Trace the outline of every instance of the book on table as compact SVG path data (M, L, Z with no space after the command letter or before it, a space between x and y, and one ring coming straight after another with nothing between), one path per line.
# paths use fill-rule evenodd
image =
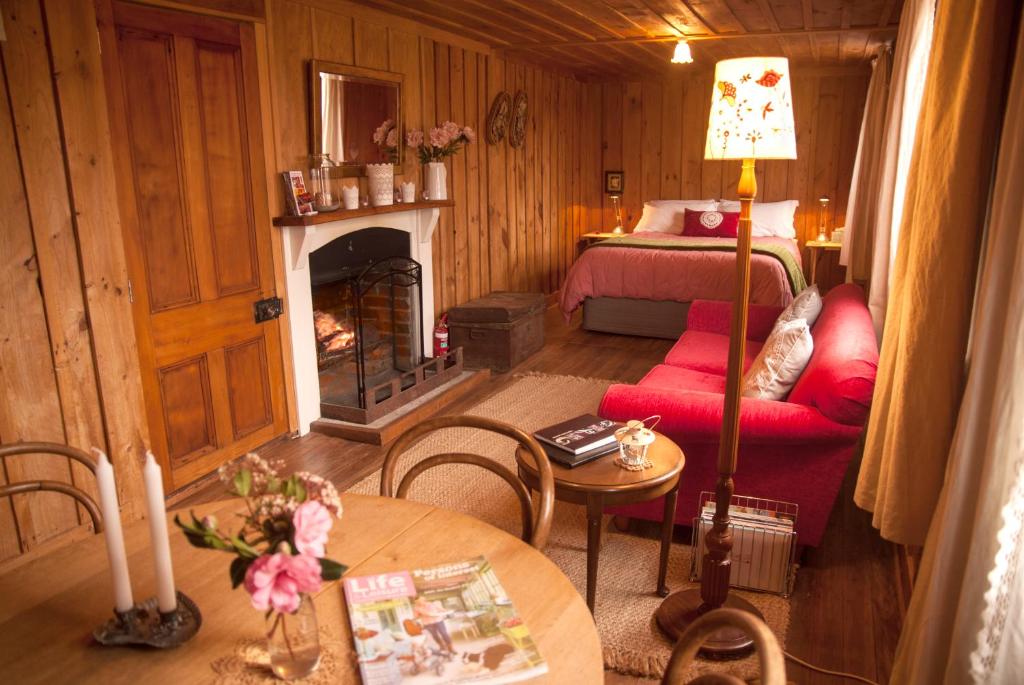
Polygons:
M532 678L547 672L548 667L529 631L511 602L488 561L483 556L468 560L413 570L342 579L363 685L398 685L443 683L508 683Z
M615 431L622 426L617 422L590 414L586 414L536 431L533 436L540 441L575 455L594 450L602 446L615 443Z
M550 460L561 465L569 468L573 468L589 462L611 453L618 451L618 442L612 442L578 454L573 454L557 447L546 443L540 443Z

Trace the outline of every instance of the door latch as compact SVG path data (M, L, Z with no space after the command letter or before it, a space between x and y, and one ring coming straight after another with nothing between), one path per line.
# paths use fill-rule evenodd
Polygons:
M255 323L260 323L279 318L283 312L283 302L280 298L275 296L254 302L254 315Z

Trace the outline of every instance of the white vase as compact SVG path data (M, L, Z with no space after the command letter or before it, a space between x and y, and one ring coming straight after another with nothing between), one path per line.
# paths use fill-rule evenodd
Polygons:
M394 201L394 172L393 165L389 163L381 163L379 164L367 164L365 168L368 180L370 202L374 207L392 205Z
M444 162L428 162L425 168L424 189L428 200L434 201L447 199L447 186L446 182L447 174L446 168Z

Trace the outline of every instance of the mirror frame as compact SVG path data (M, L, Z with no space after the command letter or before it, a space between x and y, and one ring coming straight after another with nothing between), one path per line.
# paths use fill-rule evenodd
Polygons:
M335 74L396 84L398 88L396 122L401 138L398 153L398 161L393 164L396 174L402 173L404 159L403 106L402 94L404 75L400 73L383 71L315 59L309 62L310 110L310 156L318 153L322 133L320 73L327 72ZM332 176L337 177L360 177L364 175L364 165L338 163Z

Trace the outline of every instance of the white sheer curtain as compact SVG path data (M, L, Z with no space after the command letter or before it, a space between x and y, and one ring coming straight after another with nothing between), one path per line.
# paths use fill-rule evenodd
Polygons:
M927 73L934 22L935 0L906 0L900 18L887 106L885 128L881 145L885 153L880 165L870 274L869 305L877 336L881 338L889 290L891 268L896 254L896 246L903 214L903 204L918 119Z
M846 281L865 281L870 279L871 253L878 206L877 200L879 187L882 180L882 165L886 152L883 148L883 144L892 65L892 49L887 45L881 48L872 63L872 73L867 93L848 202L839 264L846 265Z
M1018 44L1003 124L989 226L979 280L976 312L972 328L968 379L940 499L929 529L923 561L897 652L892 683L1024 683L1024 495L1024 229L1024 30L1018 30Z

